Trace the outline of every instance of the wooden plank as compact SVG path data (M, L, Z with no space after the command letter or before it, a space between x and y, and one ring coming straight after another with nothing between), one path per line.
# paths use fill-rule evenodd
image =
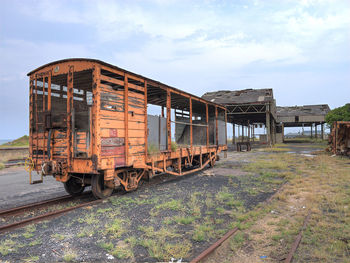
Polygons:
M116 84L122 86L124 86L124 81L109 77L101 74L100 76L100 80L105 81L112 82L110 83ZM109 68L108 70L110 71Z

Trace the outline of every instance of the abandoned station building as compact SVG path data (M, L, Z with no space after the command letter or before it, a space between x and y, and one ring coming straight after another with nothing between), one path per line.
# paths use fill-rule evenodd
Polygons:
M233 125L232 144L236 143L236 136L240 143L254 141L254 138L258 135L260 143L273 144L276 142L276 122L277 118L276 113L276 103L274 98L272 89L247 89L243 90L225 90L205 93L202 98L222 105L227 108L227 123L231 123ZM263 127L264 124L266 134L256 134L254 128ZM238 135L235 135L237 130ZM236 129L236 125L238 125L237 129Z
M284 130L284 127L302 127L302 135L304 135L304 131L305 127L310 127L310 134L311 138L315 137L316 138L321 137L320 138L324 139L324 133L325 115L331 110L327 104L321 104L319 105L313 105L295 106L281 107L277 106L277 122L281 123L282 127L282 130ZM318 126L320 126L320 136L318 134Z

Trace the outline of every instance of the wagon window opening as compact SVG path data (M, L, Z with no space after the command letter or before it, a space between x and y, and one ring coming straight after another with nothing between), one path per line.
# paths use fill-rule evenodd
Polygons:
M147 139L148 151L150 154L165 150L167 149L167 123L166 100L166 91L158 87L148 84L147 87L147 123L148 135Z
M208 110L209 132L209 144L211 145L215 145L216 143L216 121L215 108L214 106L209 104L208 106Z
M191 144L190 137L190 99L175 93L171 93L171 106L173 110L173 115L171 119L172 133L172 141L174 141L180 146L187 146Z
M72 121L73 143L74 157L79 158L86 158L89 156L90 140L91 135L90 130L91 118L92 113L91 109L92 103L92 70L83 70L85 71L74 72L73 77L73 100Z

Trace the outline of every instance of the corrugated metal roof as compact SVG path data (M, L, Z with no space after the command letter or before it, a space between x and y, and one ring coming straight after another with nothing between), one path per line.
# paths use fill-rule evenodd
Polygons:
M326 104L322 104L318 105L314 105L294 106L287 106L285 107L277 106L277 117L298 116L321 115L326 115L330 110L329 106Z
M217 103L225 105L232 104L263 104L268 102L273 101L273 93L272 89L246 89L244 90L224 90L212 92L208 92L203 95L202 94L202 98Z

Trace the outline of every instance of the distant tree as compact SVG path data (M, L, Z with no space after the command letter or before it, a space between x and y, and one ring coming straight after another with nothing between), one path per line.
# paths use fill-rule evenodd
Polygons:
M350 121L350 103L348 103L341 107L336 108L332 110L326 115L325 120L330 127L332 125L334 121Z

